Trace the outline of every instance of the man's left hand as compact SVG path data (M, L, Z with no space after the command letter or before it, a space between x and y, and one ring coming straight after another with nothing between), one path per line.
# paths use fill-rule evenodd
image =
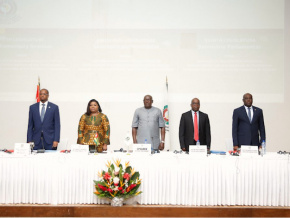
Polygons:
M164 144L165 143L161 142L158 149L161 150L165 149L164 148Z
M53 141L53 147L57 148L55 147L57 147L59 142L55 141Z
M103 144L103 151L107 151L107 144Z

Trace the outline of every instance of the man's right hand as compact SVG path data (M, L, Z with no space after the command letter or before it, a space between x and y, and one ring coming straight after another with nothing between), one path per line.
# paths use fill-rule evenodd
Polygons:
M184 148L181 149L184 151L186 151L186 149Z
M239 147L239 145L238 147L237 145L233 147L234 151L237 151Z

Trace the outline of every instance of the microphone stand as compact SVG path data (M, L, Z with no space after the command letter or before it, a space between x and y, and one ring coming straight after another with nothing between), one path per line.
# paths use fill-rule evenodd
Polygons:
M38 149L37 152L38 153L44 153L45 151L43 140L43 131L41 134L41 140L43 149L42 147L42 149Z

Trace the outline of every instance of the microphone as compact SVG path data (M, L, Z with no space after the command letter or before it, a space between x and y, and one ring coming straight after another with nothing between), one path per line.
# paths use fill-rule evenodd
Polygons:
M6 153L11 154L12 152L8 150L6 148L2 150L0 150Z
M37 153L44 153L45 151L43 140L43 132L41 133L41 137L42 147L44 148L40 149L37 149Z
M120 150L114 150L114 152L123 152L123 148L118 149Z
M229 151L230 155L235 156L239 156L239 152L237 151Z
M151 151L151 155L152 154L160 153L161 152L157 149L152 149Z
M30 142L31 153L32 151L33 153L34 144L33 140L32 142Z

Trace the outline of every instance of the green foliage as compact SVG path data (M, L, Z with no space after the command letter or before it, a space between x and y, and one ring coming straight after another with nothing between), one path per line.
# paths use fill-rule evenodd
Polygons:
M129 165L125 170L125 172L130 174L132 169L131 165L130 167Z
M129 181L129 185L136 183L137 177L138 179L140 175L139 172L135 172L132 177L131 177Z
M124 169L120 168L119 175L120 182L123 183L123 170Z
M100 198L105 198L103 197L110 198L110 199L112 198L105 195L107 194L104 193L97 196Z
M115 169L114 164L111 164L111 165L108 169L109 174L112 175L113 175L113 173Z

